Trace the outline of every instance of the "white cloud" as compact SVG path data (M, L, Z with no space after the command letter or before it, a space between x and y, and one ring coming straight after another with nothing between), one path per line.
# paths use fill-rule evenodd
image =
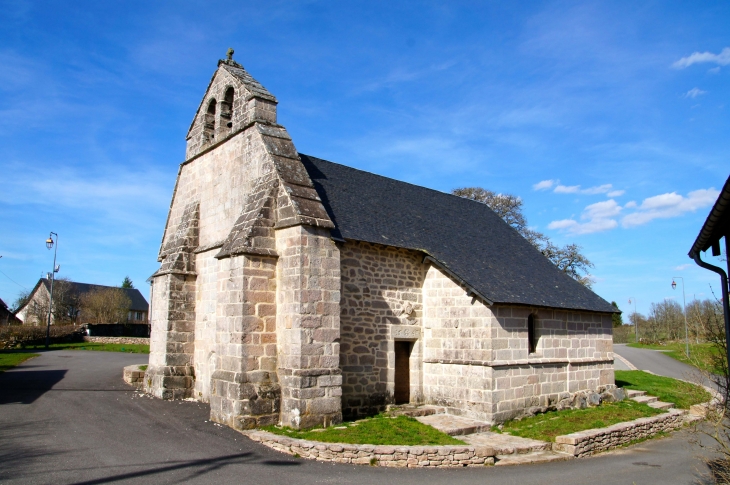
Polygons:
M691 264L684 264L677 266L673 269L679 271L684 271L694 265Z
M586 189L581 190L581 193L594 195L592 194L601 194L609 192L612 188L612 184L605 184L603 185L597 186Z
M544 180L540 182L533 185L533 190L544 190L552 188L553 185L559 181L549 180Z
M564 219L566 220L553 221L548 226L549 229L555 229L564 231L573 234L586 234L605 231L617 227L618 223L612 219L602 219L581 223L572 219Z
M618 197L624 194L626 192L623 190L615 190L607 193L607 196L610 197Z
M624 205L624 208L633 208L637 207L637 203L634 201L630 201Z
M721 66L724 66L730 64L730 47L726 47L718 54L714 54L710 52L695 52L690 55L691 56L683 57L671 65L676 69L683 69L697 63L715 63Z
M677 217L688 212L693 212L698 209L712 205L720 193L713 188L692 191L688 193L687 198L680 195L675 192L662 194L645 199L634 213L626 215L622 220L622 227L633 227L645 224L654 219L661 218L668 218Z
M606 201L596 203L589 205L585 208L584 213L580 218L587 219L609 218L617 216L620 212L622 208L617 204L615 200L611 199Z
M686 98L691 98L693 99L699 96L707 93L708 92L695 87L688 91L684 96Z
M564 193L568 194L573 193L577 193L581 190L579 185L573 186L557 185L554 190L555 193Z
M715 74L719 73L721 70L720 66L708 69L708 73Z
M570 194L574 194L576 193L593 195L597 194L601 194L610 192L612 188L612 184L607 184L591 187L585 189L581 189L581 185L567 186L559 184L554 188L554 193Z
M586 222L579 222L573 219L566 219L551 222L548 226L549 229L554 229L564 231L573 234L587 234L605 231L616 228L619 224L614 218L619 214L622 209L612 198L611 200L595 203L587 206L582 214L580 219Z

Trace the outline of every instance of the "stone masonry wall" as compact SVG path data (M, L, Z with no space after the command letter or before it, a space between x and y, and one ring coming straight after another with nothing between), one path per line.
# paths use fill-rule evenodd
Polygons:
M280 399L280 389L276 369L277 355L276 314L276 274L277 262L275 257L243 255L220 260L217 281L217 292L214 370L211 375L211 419L237 429L247 429L277 423L279 419Z
M583 457L625 445L638 440L653 436L661 432L672 431L683 426L685 420L686 410L671 409L666 413L622 423L615 424L606 428L587 430L566 435L557 436L553 445L553 450L568 453L578 457Z
M341 421L341 387L342 379L339 363L340 317L339 313L340 293L340 253L334 242L329 236L329 231L308 226L294 226L276 231L276 245L279 256L277 271L277 302L278 372L281 385L281 420L283 424L296 428L337 423Z
M468 294L468 289L458 284L435 267L430 267L424 286L424 393L426 402L447 407L450 412L492 422L500 422L529 413L531 408L552 405L572 393L582 390L594 390L601 386L613 384L611 329L611 315L536 309L524 307L495 305L489 308ZM535 353L529 354L527 338L527 319L530 314L534 314L538 341Z
M411 335L420 336L422 313L422 287L426 269L422 261L423 255L419 252L355 241L349 241L341 246L342 297L340 307L341 342L340 347L340 359L343 375L343 415L349 418L372 415L384 410L386 405L393 402L395 357L393 342L397 335L408 336L408 329L398 332L401 326L412 326ZM420 338L411 354L411 403L422 400L420 381Z
M258 179L270 174L275 170L259 130L254 125L230 138L227 142L181 166L165 233L165 243L183 218L185 205L191 201L199 201L199 248L207 248L222 244L233 227Z
M247 432L249 438L275 450L288 454L321 461L337 463L414 468L418 467L443 468L493 465L495 461L495 451L490 447L461 445L431 446L393 446L358 444L326 443L290 438L262 431Z
M166 274L157 276L153 280L154 289L153 298L149 365L145 378L145 391L159 398L166 399L184 399L192 396L194 376L193 361L195 317L195 277L191 275Z
M216 366L216 347L215 349L218 275L219 262L214 256L218 249L213 249L196 254L197 285L196 302L195 339L194 364L196 380L195 379L194 398L209 403L211 394L211 378Z
M467 415L479 419L489 420L492 408L493 369L485 364L493 360L492 327L495 319L490 308L468 294L467 289L459 285L434 266L429 266L424 284L424 344L423 389L425 402L447 407L450 413ZM512 345L519 347L520 343L516 338Z

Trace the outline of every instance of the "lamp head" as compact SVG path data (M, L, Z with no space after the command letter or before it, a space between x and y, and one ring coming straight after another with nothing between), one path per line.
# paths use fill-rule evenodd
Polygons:
M46 241L46 245L49 250L53 248L54 243L53 239L49 236L49 237Z
M673 280L671 285L673 289L676 289L677 284L675 284L677 283Z

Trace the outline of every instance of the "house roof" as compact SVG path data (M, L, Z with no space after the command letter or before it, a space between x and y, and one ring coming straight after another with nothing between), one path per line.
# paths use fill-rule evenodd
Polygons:
M701 251L705 251L714 245L718 245L721 238L725 236L730 236L730 178L729 176L705 222L690 250L689 255L691 257Z
M485 204L366 172L306 155L299 154L329 215L336 227L332 232L333 237L348 240L355 240L422 251L453 276L465 283L475 293L490 302L600 312L616 312L612 305L561 271Z
M107 289L111 288L120 289L125 292L131 303L130 310L135 311L148 311L149 306L147 301L138 289L134 288L123 288L75 282L66 282L71 285L72 290L79 296L97 289ZM39 284L43 284L47 290L50 290L50 284L48 278L41 278Z

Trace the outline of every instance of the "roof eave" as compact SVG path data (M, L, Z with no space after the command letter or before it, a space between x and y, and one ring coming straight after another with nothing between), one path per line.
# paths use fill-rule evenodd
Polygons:
M729 176L715 203L690 250L689 254L690 258L701 251L705 251L718 242L726 234L719 232L722 229L717 224L730 218L730 178Z

